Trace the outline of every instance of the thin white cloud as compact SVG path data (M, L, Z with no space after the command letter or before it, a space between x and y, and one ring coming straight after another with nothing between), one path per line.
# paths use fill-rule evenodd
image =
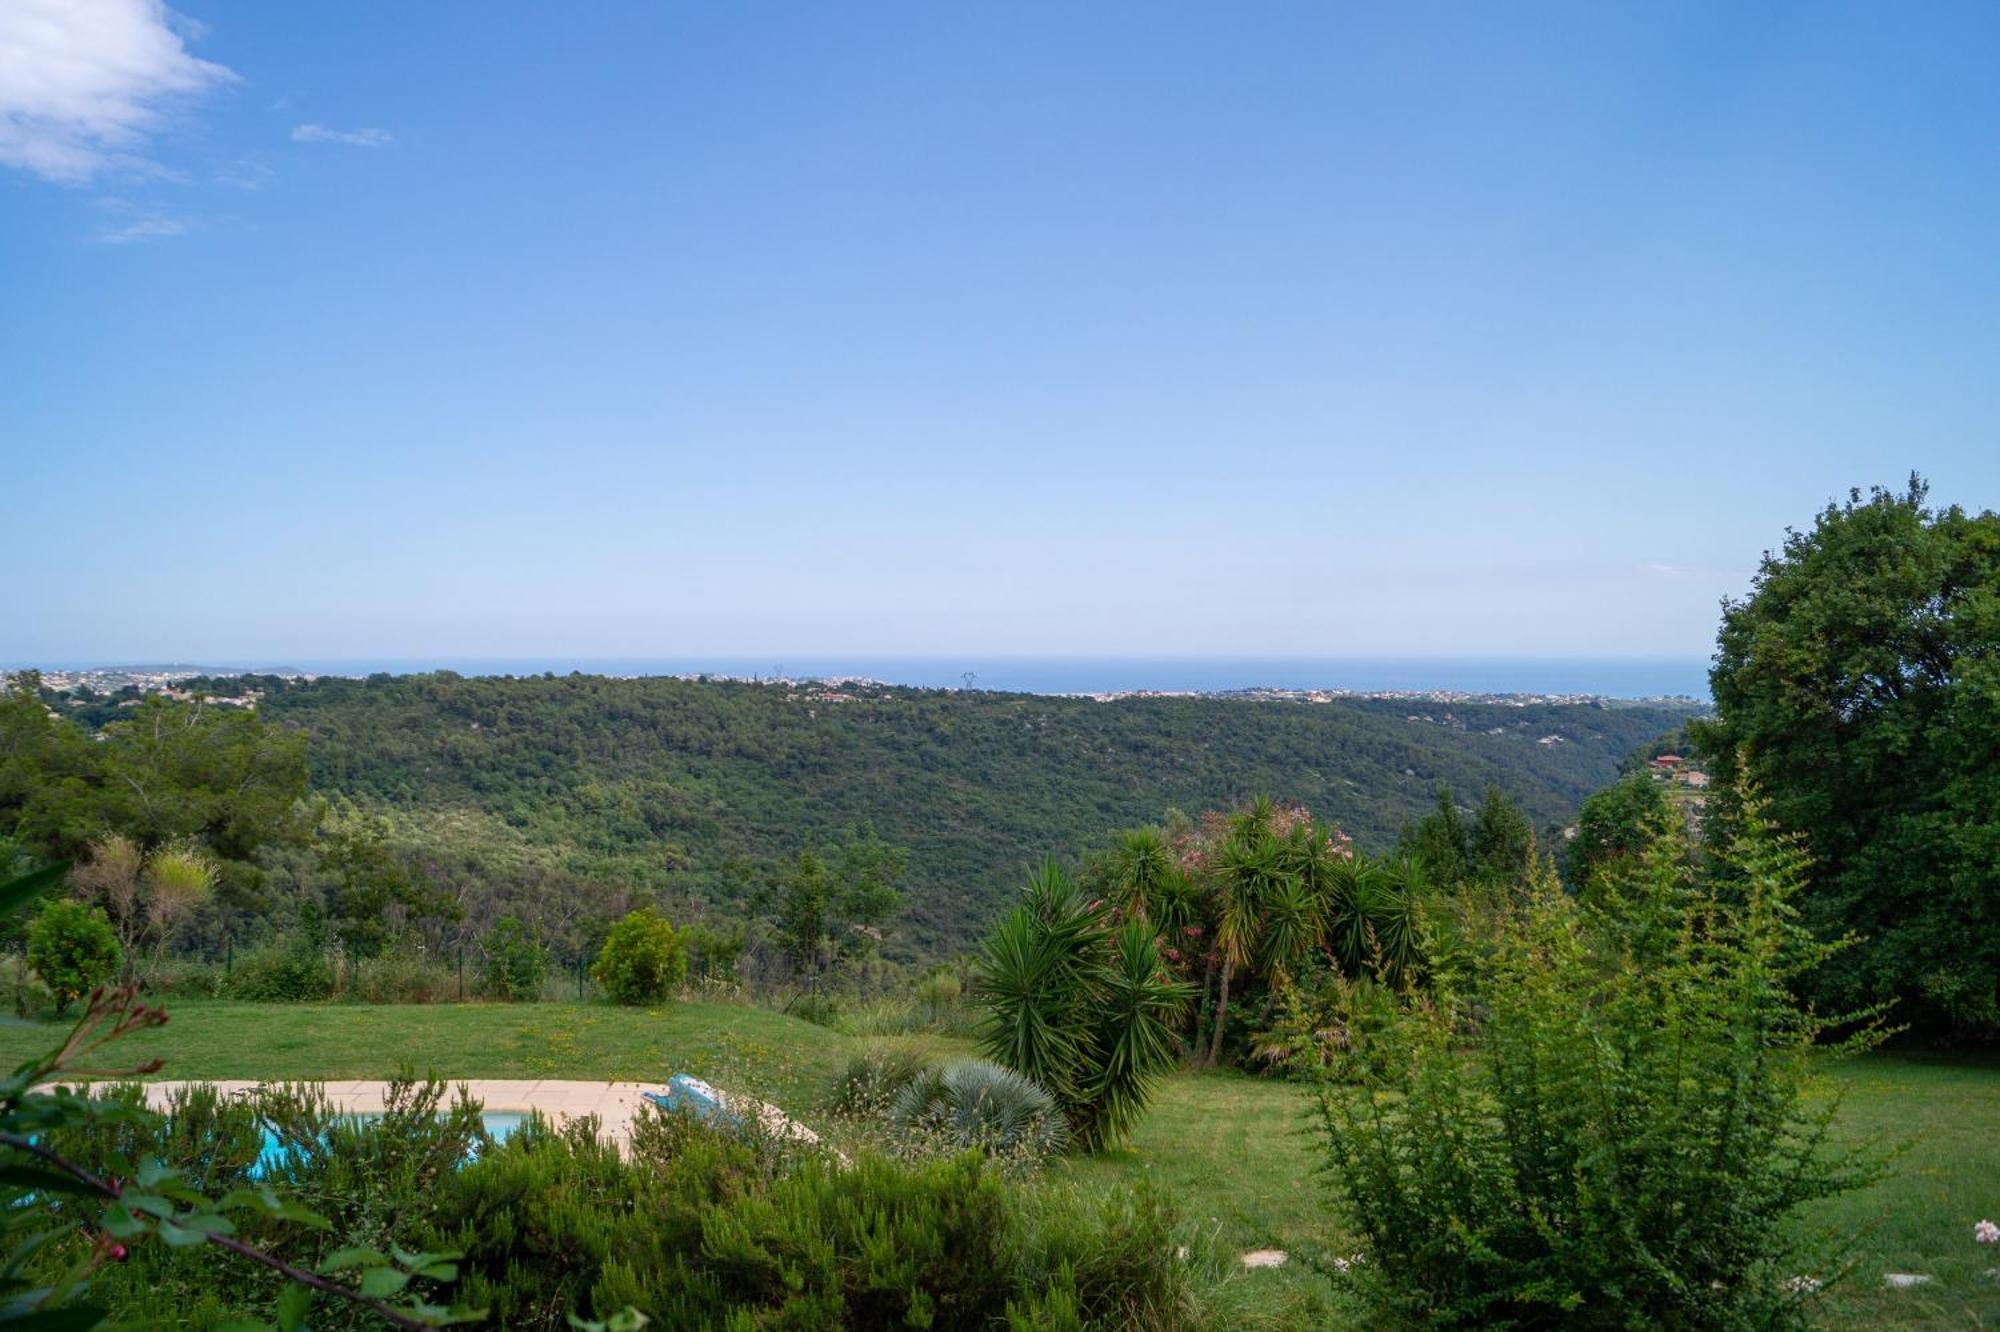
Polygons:
M309 123L296 126L289 135L294 142L309 143L333 143L351 146L374 148L394 144L394 137L388 131L372 127L346 131L329 128L316 123Z
M123 223L102 227L91 237L98 242L106 244L127 244L183 235L188 229L187 224L181 220L160 216L144 216Z
M0 165L23 169L60 184L84 184L112 166L147 167L142 151L148 138L162 126L174 104L237 78L228 68L190 55L183 38L197 29L159 0L7 0L0 4Z
M215 178L219 183L247 191L259 190L277 174L271 167L250 159L239 159L216 168Z

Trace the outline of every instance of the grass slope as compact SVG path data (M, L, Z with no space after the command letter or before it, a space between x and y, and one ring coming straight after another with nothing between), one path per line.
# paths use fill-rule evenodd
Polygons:
M687 1003L647 1011L593 1005L279 1006L189 1001L175 1003L169 1026L131 1041L128 1054L165 1056L164 1078L332 1079L385 1076L404 1064L454 1077L549 1077L659 1080L682 1070L770 1099L814 1122L824 1084L847 1057L870 1043L760 1009ZM1854 1276L1828 1293L1820 1310L1830 1326L1977 1327L2000 1325L2000 1252L1972 1243L1973 1222L2000 1214L2000 1059L1881 1052L1831 1070L1847 1099L1839 1130L1842 1140L1908 1144L1884 1183L1818 1208L1804 1222L1860 1235ZM1172 1191L1188 1220L1228 1252L1275 1246L1298 1257L1284 1269L1237 1275L1224 1291L1245 1328L1290 1325L1332 1297L1310 1262L1351 1252L1314 1170L1320 1158L1306 1129L1307 1094L1299 1086L1231 1072L1175 1074L1129 1144L1098 1157L1065 1162L1049 1174L1050 1186L1100 1189L1147 1179ZM0 1027L0 1059L13 1064L56 1042L59 1026ZM1935 1283L1903 1292L1881 1286L1886 1271L1927 1273ZM967 1043L928 1039L938 1054L965 1053Z

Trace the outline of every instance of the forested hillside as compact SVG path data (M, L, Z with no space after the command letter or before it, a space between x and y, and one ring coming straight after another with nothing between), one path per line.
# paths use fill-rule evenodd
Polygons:
M966 945L988 922L1030 858L1079 850L1114 828L1157 818L1170 806L1199 811L1260 791L1305 804L1371 849L1386 848L1445 781L1469 802L1490 782L1512 795L1540 827L1569 819L1583 796L1615 777L1621 757L1687 717L1684 709L1644 706L1458 704L1362 701L1309 705L1208 698L1129 698L1111 702L998 693L591 677L467 678L446 674L365 679L214 681L217 689L262 688L264 716L308 732L313 788L390 818L400 843L425 847L434 873L651 888L720 905L748 891L749 867L864 822L911 850L908 906L888 951L923 955Z

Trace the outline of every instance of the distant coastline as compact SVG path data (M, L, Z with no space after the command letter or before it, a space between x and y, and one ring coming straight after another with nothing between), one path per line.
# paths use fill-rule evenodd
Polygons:
M40 664L44 672L130 672L150 675L261 674L357 676L452 671L462 675L596 674L610 676L704 676L749 680L865 680L900 686L1061 695L1338 693L1422 696L1545 697L1708 700L1707 661L1694 658L1350 657L878 656L811 654L776 656L406 658L149 664L98 662Z

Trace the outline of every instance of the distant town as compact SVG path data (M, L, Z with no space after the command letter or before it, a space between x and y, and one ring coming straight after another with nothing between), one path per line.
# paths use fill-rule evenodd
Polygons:
M1699 707L1699 701L1683 695L1634 698L1570 692L1482 692L1458 690L1373 690L1326 688L1305 689L1260 686L1225 690L1130 690L1054 693L1056 697L1082 697L1106 703L1135 698L1223 698L1253 702L1313 705L1355 700L1394 702L1434 707L1454 705L1494 705L1524 708L1545 705L1627 707L1671 705ZM257 675L309 681L330 674L362 679L364 673L313 672L286 667L253 670L181 664L40 669L40 684L57 692L116 697L131 701L152 693L185 698L181 685L192 679L225 680ZM805 691L824 703L854 701L861 691L917 687L862 676L792 677L777 674L745 676L702 672L671 673L672 678L750 684ZM1407 720L1464 729L1464 723L1448 714L1411 713ZM256 701L254 690L226 697L207 692L212 702L241 705ZM1548 736L1541 744L1562 744L1560 737Z

